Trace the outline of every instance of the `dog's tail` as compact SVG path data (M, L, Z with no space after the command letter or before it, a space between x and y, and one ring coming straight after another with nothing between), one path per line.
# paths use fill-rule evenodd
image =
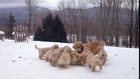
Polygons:
M37 49L39 49L36 44L35 47Z

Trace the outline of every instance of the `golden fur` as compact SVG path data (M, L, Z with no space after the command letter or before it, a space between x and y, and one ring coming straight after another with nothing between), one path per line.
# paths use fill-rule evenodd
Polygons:
M88 46L87 46L85 47L84 48L84 49L82 53L80 54L77 53L79 65L80 65L84 66L86 63L86 58L87 56L86 55L90 50Z
M50 63L52 66L56 66L56 65L58 62L58 60L62 54L66 46L65 47L61 47L52 51L52 53L50 57Z
M86 62L94 73L95 69L96 71L96 66L99 66L100 70L102 70L102 63L100 59L96 56L94 55L90 52L89 52L86 59Z
M70 47L67 46L64 50L64 51L58 60L58 63L59 67L63 67L66 68L70 65L71 59L70 51L71 52L72 51Z
M55 48L53 47L45 53L45 55L44 59L49 62L50 62L51 55L54 49L55 50L59 49L60 48Z
M106 63L107 59L108 56L106 51L100 46L97 47L98 53L98 55L101 61L102 61L102 65L104 65Z
M60 47L56 44L53 45L53 46L45 48L38 48L36 44L35 47L38 51L39 55L39 57L41 60L43 56L44 58L45 53L53 47L55 49Z
M75 42L73 46L74 50L75 49L80 55L84 49L83 44L82 42Z
M105 42L96 40L94 40L88 43L84 44L81 42L75 42L73 46L74 49L78 51L79 54L81 54L84 49L84 47L89 47L91 52L95 55L97 54L97 47L100 46L104 48L105 44L106 46Z
M83 65L86 63L87 63L93 72L97 69L95 69L97 65L98 67L99 65L101 71L102 69L102 63L100 59L96 56L91 53L90 50L84 50L81 55L80 53L79 56L82 66Z
M77 51L76 50L72 50L70 53L71 57L70 65L78 65L78 64Z

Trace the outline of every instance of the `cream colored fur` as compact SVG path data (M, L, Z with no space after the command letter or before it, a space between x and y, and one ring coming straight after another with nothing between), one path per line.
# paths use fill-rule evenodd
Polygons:
M72 51L70 47L67 46L64 50L64 51L58 60L58 63L59 67L63 67L66 68L70 65L71 57L70 52Z
M96 71L96 66L99 66L101 71L102 69L102 63L100 59L96 56L91 53L89 49L85 49L82 53L82 54L79 55L79 59L80 59L82 65L84 65L86 62L94 73L95 69Z
M95 72L96 68L96 66L99 66L100 70L102 70L102 63L100 59L96 56L94 55L90 52L89 52L86 59L86 63L88 64L92 71L93 72Z
M50 63L52 66L56 66L58 62L58 60L62 54L66 46L64 47L60 47L59 49L53 50L53 51L50 57Z
M60 47L56 44L53 45L53 46L45 48L38 48L36 44L35 47L38 51L39 55L39 57L41 60L43 56L44 58L45 53L53 47L55 49Z
M98 51L98 55L101 61L102 61L102 65L104 65L106 63L107 59L108 56L106 51L105 50L105 49L100 46L97 47Z
M45 53L45 55L44 59L49 62L51 63L51 59L50 61L51 58L51 55L54 49L55 50L60 49L58 48L56 49L52 47L50 50Z
M89 47L91 52L95 55L97 54L97 48L98 46L102 46L104 49L104 46L107 44L103 41L95 40L92 41L84 44L81 42L75 42L73 46L74 49L78 51L79 55L80 54L83 52L84 48L85 47Z
M70 65L78 65L78 64L77 51L76 50L72 50L71 54L70 52L71 58Z

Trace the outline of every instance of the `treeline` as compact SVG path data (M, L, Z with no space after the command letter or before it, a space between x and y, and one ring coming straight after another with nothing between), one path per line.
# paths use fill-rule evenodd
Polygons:
M65 27L69 35L70 34L73 38L73 35L76 35L77 41L87 42L94 39L102 40L106 42L108 44L106 45L117 46L124 46L129 47L131 48L132 46L139 47L139 11L138 0L81 0L77 0L67 1L61 0L58 7L60 11L59 12L59 13L65 24ZM90 8L88 8L89 4L92 6L98 5L98 7ZM69 42L74 42L73 39L72 37Z
M59 16L62 21L62 25L63 23L67 34L67 41L70 42L80 41L84 42L88 42L95 39L105 41L107 45L114 46L123 46L130 47L130 48L134 46L135 48L139 47L139 1L137 0L66 0L61 0L58 5L58 10L52 12L54 16L57 15ZM35 34L36 31L39 26L43 26L42 20L48 15L48 14L47 10L45 13L45 11L41 13L36 12L36 8L35 8L37 0L25 0L27 5L28 11L27 9L28 17L27 23L29 26L29 33L31 34Z

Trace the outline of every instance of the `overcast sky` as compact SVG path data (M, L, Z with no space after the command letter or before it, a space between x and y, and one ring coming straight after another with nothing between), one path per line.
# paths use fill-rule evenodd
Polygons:
M25 1L26 0L0 0L0 8L5 7L13 7L26 6ZM52 9L56 9L58 4L60 0L36 0L38 1L37 5L44 7L51 8Z
M26 0L0 0L0 8L4 7L8 8L6 7L15 7L26 6L25 1ZM57 8L59 1L62 1L60 0L36 0L38 1L37 5L43 7L45 7L51 9L57 9ZM65 0L65 1L66 1L67 0ZM139 1L140 0L138 0L138 1ZM139 6L139 3L138 4Z

